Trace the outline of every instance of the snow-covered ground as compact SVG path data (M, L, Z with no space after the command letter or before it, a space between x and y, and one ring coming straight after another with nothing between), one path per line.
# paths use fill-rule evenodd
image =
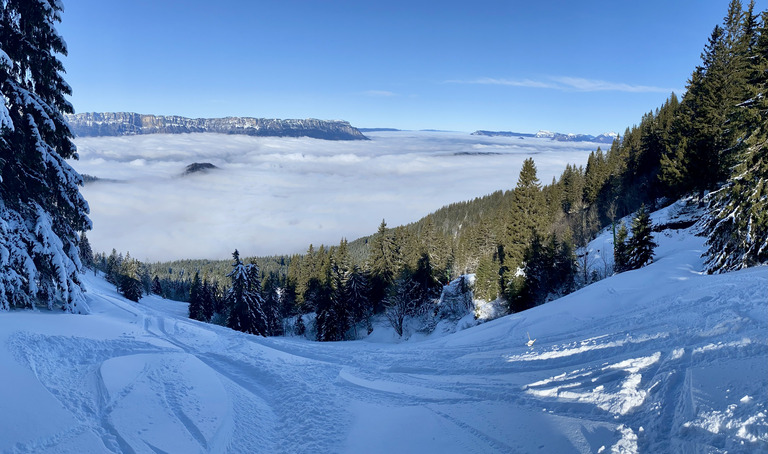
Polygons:
M296 338L260 338L185 319L186 305L148 296L136 305L120 297L109 283L91 275L85 276L92 315L21 311L0 314L0 452L105 452L138 453L250 452L284 453L433 452L450 453L767 452L768 443L768 267L710 276L701 274L703 238L692 235L690 229L657 233L657 259L648 267L608 278L552 303L447 335L433 335L396 343L386 332L355 342L318 343ZM529 335L536 340L532 348L525 345Z

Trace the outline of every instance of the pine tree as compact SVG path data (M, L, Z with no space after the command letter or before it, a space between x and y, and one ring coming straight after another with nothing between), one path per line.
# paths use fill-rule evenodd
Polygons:
M191 284L190 291L188 311L188 315L190 319L202 321L207 321L205 317L203 306L204 305L203 300L202 285L198 270L196 271Z
M633 219L631 230L632 236L629 240L627 245L628 251L628 261L627 265L628 269L637 269L646 265L653 260L654 253L654 249L657 245L652 236L652 226L649 214L643 204Z
M85 232L80 232L80 260L82 265L87 268L94 268L94 257L92 249L89 241L87 237Z
M161 283L159 277L155 275L152 281L152 290L151 288L152 293L161 296L165 297L164 296Z
M282 316L281 311L282 304L281 297L282 293L279 284L279 278L276 273L272 273L263 281L263 291L264 311L267 321L267 336L278 336L283 334Z
M615 236L614 247L614 273L620 273L629 270L629 264L630 258L627 243L628 232L624 223L622 222Z
M262 309L263 300L261 294L261 286L258 267L254 264L244 265L240 259L239 253L236 249L233 254L232 270L227 276L231 278L232 285L226 296L226 303L229 307L229 315L226 325L230 328L252 334L266 336L266 317Z
M740 106L747 113L742 117L752 132L744 141L739 154L738 165L734 167L732 174L725 186L712 195L708 208L708 248L706 265L708 272L723 272L768 263L768 126L768 33L768 10L762 14L761 23L752 50L751 83L756 93Z
M352 313L353 321L356 329L356 324L362 321L366 322L367 333L370 334L373 330L371 319L373 311L369 303L369 291L368 280L365 274L358 267L354 266L347 280L346 288ZM355 335L357 336L356 330Z
M396 266L396 255L395 244L391 234L387 229L386 221L382 220L377 233L372 237L371 244L368 268L370 271L370 296L374 311L377 313L383 311L383 304L390 287L394 281Z
M209 283L207 278L204 278L200 292L200 296L202 304L202 313L204 320L209 321L211 320L215 311L215 304L213 290Z
M121 262L119 270L117 273L117 281L118 291L126 298L137 303L139 301L142 295L142 285L139 276L139 269L140 263L131 257L127 252L125 257Z
M519 176L517 185L513 193L512 203L509 215L510 223L507 228L507 238L504 249L508 260L502 261L513 272L521 261L526 247L535 233L541 230L544 219L544 201L541 191L541 185L538 178L535 164L532 158L527 158L523 164Z
M62 300L64 310L75 313L88 312L78 274L81 266L77 232L89 230L88 207L78 188L84 181L64 159L77 158L72 134L62 114L73 112L72 106L64 97L72 92L62 77L63 67L56 54L66 55L66 44L54 27L61 19L62 4L57 1L2 0L0 13L0 310L33 305L38 302L52 308L56 300Z
M439 297L442 287L438 280L434 277L434 271L431 262L429 253L423 253L418 261L416 270L412 274L411 278L413 279L415 286L413 297L413 302L416 308L420 308L434 299Z

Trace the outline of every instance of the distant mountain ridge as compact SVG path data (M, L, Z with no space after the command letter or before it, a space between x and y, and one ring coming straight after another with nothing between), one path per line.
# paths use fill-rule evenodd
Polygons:
M366 136L348 122L336 120L300 119L270 119L246 117L204 118L188 118L180 116L147 115L129 112L109 112L103 113L91 112L65 116L74 134L79 137L94 136L116 136L164 133L169 134L204 132L258 136L289 137L307 137L328 140L369 140Z
M604 133L596 136L585 134L565 134L541 130L536 133L522 133L507 131L493 131L479 130L472 133L472 135L487 136L517 137L524 138L549 138L556 141L573 142L589 142L604 143L608 144L612 143L618 134L612 132L608 133Z

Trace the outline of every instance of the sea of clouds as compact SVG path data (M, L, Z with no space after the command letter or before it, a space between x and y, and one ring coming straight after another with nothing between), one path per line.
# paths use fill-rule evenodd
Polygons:
M383 218L390 227L413 222L447 204L482 196L497 190L514 188L524 158L534 157L541 183L547 184L560 175L567 163L585 165L588 156L599 144L558 142L547 139L472 136L464 132L369 132L370 141L328 141L305 138L280 138L202 133L195 134L76 138L80 159L71 163L79 172L103 179L81 188L90 205L94 229L87 234L95 251L128 251L138 259L152 261L185 258L227 258L236 247L246 256L304 252L310 244L337 244L341 238L353 239L374 233ZM220 169L183 176L186 166L195 162L210 162Z

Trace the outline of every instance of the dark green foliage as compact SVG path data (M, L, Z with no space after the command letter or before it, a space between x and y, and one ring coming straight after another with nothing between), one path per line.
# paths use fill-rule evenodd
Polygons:
M151 291L154 294L159 295L164 297L162 286L159 279L157 275L155 275L152 280L152 284Z
M622 222L616 234L614 244L614 273L620 273L630 269L629 265L630 257L629 249L627 243L628 231Z
M280 279L277 274L272 273L264 279L262 292L264 301L264 310L267 320L267 336L274 336L282 335L284 331L282 321L284 316L286 317L292 314L284 314L283 310L285 306L285 302L283 301L284 295L280 287Z
M205 316L203 307L204 305L202 287L202 283L200 279L199 272L196 272L192 281L190 289L190 293L188 310L190 319L205 321L209 320Z
M265 336L267 332L267 318L263 311L263 299L261 293L260 271L257 265L253 264L244 265L240 259L239 253L236 249L233 255L232 271L228 275L232 281L232 285L226 295L226 303L229 308L229 314L227 320L227 327L243 332Z
M364 321L366 326L367 334L370 334L373 330L371 319L373 310L369 303L369 296L370 292L369 287L368 280L365 273L355 266L350 273L346 283L347 298L351 309L355 332L355 337L357 337L357 323Z
M546 242L539 234L535 234L525 254L524 276L519 276L511 281L508 291L511 312L519 312L571 293L574 289L574 279L576 271L576 266L573 248L568 240L558 241L555 235L550 235Z
M393 283L397 267L396 258L396 246L394 241L392 232L387 230L386 223L383 219L376 235L372 238L368 266L370 273L370 298L375 313L381 312L384 307L384 302L390 287Z
M79 256L82 266L89 268L93 268L94 264L94 255L89 241L87 237L85 232L81 232L79 236L80 239L79 244Z
M435 271L432 266L429 254L424 253L418 260L417 268L411 273L411 278L414 282L415 286L412 297L415 307L422 307L426 305L439 297L442 289L442 284L435 278Z
M125 257L120 263L118 269L114 278L117 283L118 291L131 301L138 302L142 295L143 290L141 282L139 278L139 273L140 261L133 259L128 252Z
M749 111L745 116L753 127L750 134L744 141L738 156L738 165L734 167L732 175L726 184L712 196L709 206L710 215L708 225L710 231L708 239L709 251L707 263L708 273L729 271L760 264L768 263L768 131L766 125L768 121L768 38L766 27L768 12L763 14L759 36L753 48L755 52L754 65L759 69L753 72L752 80L759 95L742 105L742 109Z
M653 260L654 253L654 249L657 245L652 236L652 226L649 215L644 205L642 205L633 219L631 230L632 236L629 240L627 245L629 257L627 265L628 269L637 269L646 265Z
M504 244L505 258L500 259L501 265L506 264L512 272L522 260L524 252L532 237L542 230L544 222L544 198L541 191L541 187L534 162L532 158L528 158L524 162L518 178L517 185L513 193L511 208L508 215L507 234Z

